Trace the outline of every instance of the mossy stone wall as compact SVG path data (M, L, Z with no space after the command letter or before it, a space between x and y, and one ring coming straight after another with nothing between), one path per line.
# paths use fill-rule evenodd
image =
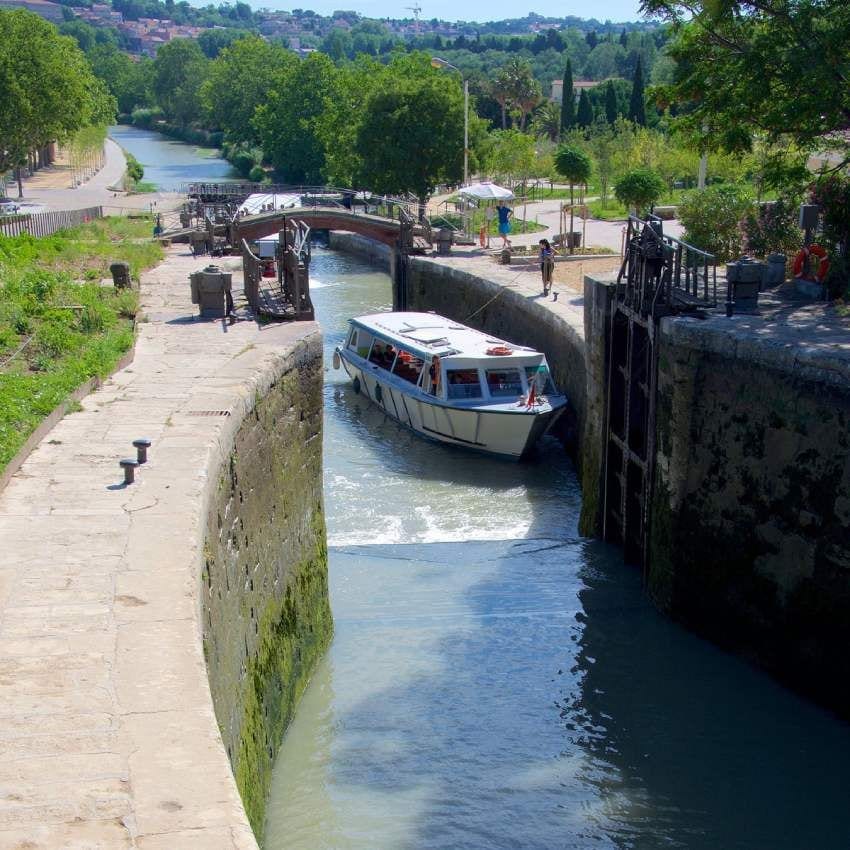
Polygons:
M322 352L318 334L300 342L282 372L264 394L255 398L238 431L213 493L208 514L202 594L204 649L217 719L246 810L258 840L262 838L265 803L276 751L311 673L331 638L332 622L328 599L327 558L322 495Z

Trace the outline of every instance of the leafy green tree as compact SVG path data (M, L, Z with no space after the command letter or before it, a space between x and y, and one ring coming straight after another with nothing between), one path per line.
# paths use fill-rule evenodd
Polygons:
M0 145L0 173L24 165L29 152L43 147L53 141L65 141L84 126L105 124L114 118L115 104L104 84L93 75L85 57L72 38L59 36L55 27L34 14L24 10L0 11Z
M119 113L128 114L138 107L148 105L151 101L151 89L153 81L153 62L146 57L134 62L127 54L110 44L95 45L87 56L95 75L103 81L117 102Z
M574 225L574 185L586 185L590 178L592 167L591 159L586 152L576 145L562 144L557 150L554 157L555 167L558 173L568 181L570 188L570 230L569 243L571 253L573 249L572 236Z
M332 58L335 62L339 62L354 55L353 48L353 40L351 35L347 30L337 27L333 27L323 41L321 46L321 50Z
M159 48L154 64L153 91L167 118L185 126L199 117L201 111L200 98L200 90L206 76L209 63L197 42L191 39L180 38L170 41Z
M647 210L652 207L665 191L665 185L663 179L655 172L645 168L641 168L626 172L615 184L614 189L615 195L620 202L630 208L634 208L639 216Z
M251 34L246 30L214 28L205 30L199 35L197 40L200 47L205 56L210 59L216 59L225 48L231 46L236 40L247 37Z
M594 117L593 109L586 89L582 89L580 94L576 120L578 127L587 128L593 123Z
M608 80L605 89L605 114L607 122L613 126L618 116L618 107L617 103L616 92L614 88L613 81Z
M645 97L643 77L642 62L639 57L634 76L628 116L630 120L639 125L643 126L646 124Z
M274 80L282 73L294 72L299 62L295 54L277 45L273 45L258 36L247 36L236 41L223 50L211 64L200 90L200 98L206 120L223 130L228 141L253 145L259 144L259 134L252 121L257 108L265 102Z
M614 132L610 124L604 122L600 119L596 125L590 139L590 144L593 154L599 182L600 196L603 206L607 203L610 182L614 172L614 153L615 147Z
M644 0L641 8L676 24L678 34L667 50L676 63L674 83L658 91L660 99L680 105L679 123L704 145L736 151L749 147L752 130L765 132L774 143L789 135L799 146L825 145L843 152L843 160L835 164L837 169L850 162L850 141L842 131L850 125L850 19L846 0L711 0Z
M557 103L547 101L539 106L535 113L533 123L535 134L541 137L547 138L552 141L558 141L560 130L561 110Z
M563 79L560 130L565 131L572 129L575 124L575 107L573 78L571 61L568 57L566 64Z
M535 155L535 145L533 137L522 133L517 130L509 129L491 133L491 146L486 159L486 170L492 175L501 179L518 178L524 180L529 176L534 167Z
M312 53L304 60L291 66L287 63L276 71L265 101L255 109L253 121L265 155L285 182L295 183L321 183L325 164L324 146L318 132L320 119L324 111L326 100L336 97L337 71L331 59L323 53Z
M357 129L355 149L361 161L360 180L372 190L387 194L412 192L423 204L439 183L457 183L462 176L464 103L459 86L447 86L444 76L434 71L418 79L395 78L379 91L374 92L367 102L364 116Z

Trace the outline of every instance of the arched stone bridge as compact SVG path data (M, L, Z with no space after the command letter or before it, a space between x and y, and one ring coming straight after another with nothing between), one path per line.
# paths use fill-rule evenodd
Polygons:
M304 206L266 212L241 218L233 224L235 238L232 244L239 244L239 240L253 241L279 232L288 220L302 221L312 229L350 231L393 247L397 247L403 226L399 220L367 213L351 211L342 207L324 207ZM414 242L410 247L425 247L431 240L430 227L418 224L413 227Z

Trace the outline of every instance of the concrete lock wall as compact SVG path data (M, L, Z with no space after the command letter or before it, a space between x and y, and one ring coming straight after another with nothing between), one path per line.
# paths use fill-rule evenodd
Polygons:
M320 337L316 333L296 346L283 368L263 393L258 392L250 409L234 433L209 504L201 592L204 650L217 720L248 817L258 839L262 834L265 803L276 751L313 668L330 640L332 625L327 589L327 559L321 481L322 357Z
M850 616L850 383L845 365L836 364L825 352L806 357L799 349L748 338L743 344L719 323L664 319L660 335L656 475L650 527L649 590L659 606L707 636L758 661L781 677L850 716Z

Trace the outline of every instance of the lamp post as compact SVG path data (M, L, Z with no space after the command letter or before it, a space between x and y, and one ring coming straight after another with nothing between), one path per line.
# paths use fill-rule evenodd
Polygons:
M437 68L446 68L457 71L461 75L463 83L464 101L464 151L463 182L464 186L468 184L468 137L469 113L469 84L468 80L460 69L442 58L436 57L432 57L431 62L432 67Z

